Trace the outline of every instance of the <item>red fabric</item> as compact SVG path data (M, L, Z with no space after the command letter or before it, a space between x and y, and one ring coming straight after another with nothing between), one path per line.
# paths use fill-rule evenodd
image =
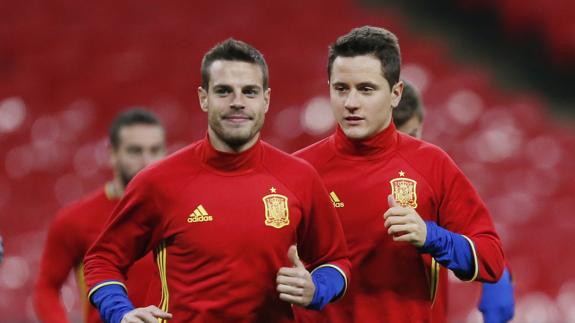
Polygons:
M34 301L38 318L43 322L68 322L67 313L60 298L60 290L72 270L78 272L78 285L81 291L87 291L80 269L86 252L99 235L107 219L118 202L118 199L109 199L106 195L104 188L92 193L81 200L60 211L50 227L40 265L37 282L34 292ZM151 254L135 264L130 270L127 288L136 306L144 306L148 291L148 282L159 277ZM101 322L98 311L88 303L86 296L81 294L81 298L84 303L84 317L86 322L92 323ZM151 295L150 299L155 303L159 302L159 292L155 292L155 296Z
M293 320L292 305L279 299L275 281L277 272L281 266L290 266L287 254L289 246L297 243L300 258L312 268L330 262L349 274L349 260L342 229L321 180L311 166L262 142L240 154L227 154L214 151L207 138L188 147L143 171L133 180L106 230L88 253L85 269L88 285L93 288L103 281L111 280L122 281L125 268L135 259L165 242L167 289L170 298L166 309L174 315L170 322L285 322ZM288 199L289 224L278 228L266 225L266 210L263 198L271 194L278 194ZM187 221L194 218L194 210L205 210L203 221ZM277 215L285 215L281 207L276 207Z
M295 154L309 162L318 170L329 192L335 192L340 201L338 211L348 243L353 270L348 295L338 302L327 306L324 313L314 313L310 311L300 311L302 321L325 322L432 322L432 306L430 285L431 277L431 256L420 254L414 246L406 243L394 242L385 229L383 215L388 208L387 196L392 192L391 180L399 178L416 180L415 190L417 203L416 211L426 220L432 220L448 230L466 235L472 240L478 253L479 271L478 279L484 281L496 281L502 272L504 261L499 239L495 231L487 209L469 182L446 153L432 145L399 133L392 126L366 141L350 141L338 127L335 134ZM436 303L440 308L435 310L439 322L445 321L446 287L446 270L442 267Z

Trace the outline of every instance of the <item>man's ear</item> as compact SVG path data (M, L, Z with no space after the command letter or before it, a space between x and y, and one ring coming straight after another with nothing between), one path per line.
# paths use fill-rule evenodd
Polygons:
M401 99L404 86L404 85L403 81L399 80L396 84L395 83L391 90L391 105L393 108L397 107Z
M207 112L208 108L208 94L206 90L201 86L199 86L198 89L198 96L200 107L202 111Z
M271 88L267 87L269 88L265 90L264 95L264 100L266 104L265 113L267 113L269 109L270 102L271 96Z

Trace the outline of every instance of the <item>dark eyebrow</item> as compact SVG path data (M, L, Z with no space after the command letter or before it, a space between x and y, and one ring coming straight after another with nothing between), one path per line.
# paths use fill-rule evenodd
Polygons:
M376 89L379 88L375 83L369 82L364 82L357 84L358 89L360 87L371 87Z
M247 85L243 87L242 86L242 90L261 90L262 87L258 85Z
M348 85L346 83L342 82L338 82L340 81L336 82L335 82L330 85L335 86L343 86L348 87Z
M216 84L212 87L215 89L231 89L232 87L230 85L224 84Z

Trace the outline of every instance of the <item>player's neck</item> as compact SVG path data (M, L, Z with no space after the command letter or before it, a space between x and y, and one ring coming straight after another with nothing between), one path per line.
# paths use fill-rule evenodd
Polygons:
M211 128L208 128L208 138L211 145L215 150L220 152L234 154L238 154L248 150L256 144L259 139L259 132L252 138L248 141L240 145L236 146L231 145L218 136Z
M113 180L109 182L108 181L107 187L108 197L114 199L118 199L122 197L124 193L125 188L119 176L114 176Z

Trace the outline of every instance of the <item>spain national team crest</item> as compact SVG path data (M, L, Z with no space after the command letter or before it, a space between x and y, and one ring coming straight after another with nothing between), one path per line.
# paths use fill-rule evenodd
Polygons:
M417 199L416 188L417 182L414 180L405 177L405 173L402 171L399 172L400 177L391 180L390 182L394 199L403 207L417 208Z
M267 195L262 198L265 206L265 225L273 227L278 229L283 227L289 225L289 216L288 199L285 195L276 194L276 189L272 187L270 190L272 194Z

